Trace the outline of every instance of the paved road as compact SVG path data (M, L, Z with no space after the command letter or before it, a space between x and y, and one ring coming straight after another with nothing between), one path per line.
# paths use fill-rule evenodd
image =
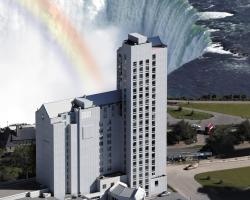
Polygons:
M175 193L172 192L169 196L161 197L155 197L149 200L187 200L187 199L180 195L181 194Z
M206 194L198 193L198 189L202 186L194 180L194 176L197 174L205 172L212 171L228 169L250 166L250 157L244 157L235 159L216 160L218 159L211 161L201 161L198 168L192 170L188 170L188 171L182 169L187 165L167 165L168 184L171 186L180 193L180 194L189 199L196 200L209 200L208 196Z
M33 179L23 180L15 181L7 183L0 183L0 199L4 197L18 194L26 192L33 191L41 189L40 185L37 183L36 183L35 179L31 178Z
M201 125L202 129L206 129L204 128L210 123L214 124L215 125L223 125L238 124L246 120L247 119L242 118L238 116L234 116L226 114L218 113L216 112L206 111L198 109L184 108L184 109L188 110L192 110L200 112L205 112L213 115L215 117L209 118L211 119L199 120L184 120L187 121L190 123L197 124ZM173 118L169 113L167 116L169 118L167 119L169 124L175 124L180 121L182 120L180 119ZM168 106L171 107L176 108L176 106Z

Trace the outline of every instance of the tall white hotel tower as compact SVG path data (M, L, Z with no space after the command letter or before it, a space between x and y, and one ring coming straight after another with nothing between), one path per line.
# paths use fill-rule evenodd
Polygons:
M144 36L135 33L128 36L128 40L124 42L122 47L118 49L117 56L117 87L121 92L122 96L124 145L124 169L128 177L128 183L130 187L143 187L149 195L161 192L166 188L166 115L167 83L166 79L167 75L167 61L166 57L167 53L167 49L158 38L153 38L149 39Z
M72 195L77 195L85 199L134 200L139 200L159 194L167 190L166 163L166 155L167 95L167 48L161 41L159 37L148 38L137 33L128 34L128 38L117 51L117 90L98 94L44 104L36 113L36 145L37 181L49 188L56 198L61 199L68 198Z

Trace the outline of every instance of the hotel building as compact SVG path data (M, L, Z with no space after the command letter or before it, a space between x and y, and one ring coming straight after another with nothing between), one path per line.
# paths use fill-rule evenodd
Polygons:
M77 195L87 199L142 199L159 194L167 190L166 163L166 132L167 118L166 114L167 84L167 48L158 37L148 38L137 33L129 34L117 52L117 90L108 92L55 102L43 104L36 114L37 181L47 186L57 199L63 199L69 195Z

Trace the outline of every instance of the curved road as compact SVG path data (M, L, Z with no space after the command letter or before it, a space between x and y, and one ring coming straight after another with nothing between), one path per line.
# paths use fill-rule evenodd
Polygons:
M242 118L242 117L225 114L214 112L201 110L199 109L194 109L183 107L183 109L188 110L195 110L193 111L208 113L213 115L213 117L209 119L201 120L189 120L185 119L185 121L187 121L190 123L202 125L201 126L203 130L209 123L211 123L215 125L223 125L238 124L246 120L247 119ZM173 117L168 113L167 117L169 118L167 120L170 125L175 124L180 121L181 121L181 119L177 119ZM173 108L178 108L175 106L167 106Z
M183 170L183 169L186 165L167 165L168 184L173 187L176 191L188 199L197 200L209 200L208 196L206 194L198 193L198 189L202 187L199 183L194 180L194 176L197 174L205 172L212 171L222 170L235 168L244 167L250 166L250 156L246 157L226 159L222 159L224 160L217 159L210 161L201 161L198 168L191 170Z

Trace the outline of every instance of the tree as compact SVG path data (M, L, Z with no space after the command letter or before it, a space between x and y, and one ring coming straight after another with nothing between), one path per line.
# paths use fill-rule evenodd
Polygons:
M177 111L180 112L184 109L180 106L178 106Z
M183 120L179 122L173 127L173 134L174 134L177 141L177 142L184 141L190 143L192 143L192 141L196 140L197 136L197 134L195 130L190 126L188 122L186 122Z
M26 178L28 178L35 175L35 166L36 158L35 145L24 145L16 148L14 152L13 151L12 162L13 166L23 169L23 172Z
M5 151L3 148L0 148L0 158L4 155Z
M238 126L238 131L236 133L241 141L242 142L246 141L250 141L250 124L249 120L247 120L243 122Z
M226 155L232 153L234 150L234 144L235 144L237 139L233 133L229 131L228 127L219 127L221 128L217 128L213 134L206 140L206 148L211 150L214 154L219 155Z
M0 169L0 181L12 181L17 179L22 172L22 169L17 167L9 167L1 166Z

